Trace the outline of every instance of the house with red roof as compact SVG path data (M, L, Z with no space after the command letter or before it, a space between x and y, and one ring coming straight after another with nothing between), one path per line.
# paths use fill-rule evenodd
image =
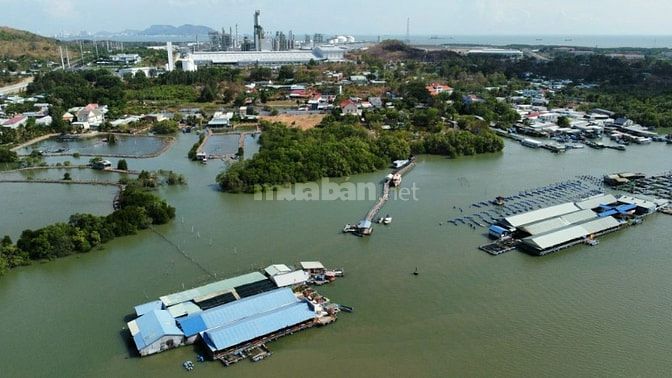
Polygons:
M18 115L14 117L5 121L2 125L2 127L6 127L8 128L15 129L21 126L25 125L28 120L28 117L23 115Z
M347 99L340 102L339 107L341 108L342 114L347 115L358 115L358 107L356 103L352 100L351 99Z
M446 93L450 96L453 92L453 88L445 84L437 83L438 82L433 82L426 86L426 88L428 91L432 96L436 96L442 93Z

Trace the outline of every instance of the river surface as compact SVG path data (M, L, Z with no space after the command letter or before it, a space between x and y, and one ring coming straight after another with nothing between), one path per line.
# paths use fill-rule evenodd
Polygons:
M184 157L197 136L185 134L162 156L152 159L128 159L130 169L170 169L187 175L188 186L162 188L160 194L178 209L176 221L157 229L207 269L197 267L151 231L114 240L102 250L18 269L0 278L0 321L5 329L0 363L3 376L116 376L184 376L182 361L196 359L191 346L142 359L131 356L122 330L133 306L172 292L209 282L211 273L222 279L274 263L295 263L302 260L318 260L330 267L344 267L347 276L318 290L334 301L355 307L352 314L343 313L335 324L302 332L268 344L274 355L257 364L244 361L228 369L216 362L198 363L193 375L238 377L285 376L299 377L330 376L667 376L672 369L672 323L669 316L672 310L672 239L666 236L672 225L672 217L654 214L641 225L602 237L597 247L580 246L544 257L534 257L515 251L494 258L476 248L485 242L484 230L446 225L445 220L457 216L454 206L459 207L586 174L598 176L612 171L639 171L657 173L669 170L672 147L658 143L647 146L631 146L627 152L585 149L556 155L544 150L530 150L508 140L503 153L451 160L439 157L420 157L417 166L404 178L403 187L417 186L417 201L390 201L382 211L395 217L391 226L377 226L371 238L359 238L340 233L342 226L362 218L374 201L257 201L253 196L220 193L214 184L214 176L226 167L222 161L211 161L206 165L190 162ZM22 192L0 185L0 193L8 199L0 203L3 219L17 215L12 203L20 203L34 228L44 223L44 213L61 213L64 220L74 210L33 202L33 198L52 195L52 187ZM349 177L351 183L379 182L387 171ZM55 193L62 203L75 204L79 199L69 194ZM110 194L96 192L108 200Z
M77 152L81 154L94 155L128 155L138 157L145 155L158 153L168 142L166 138L146 136L132 136L116 135L116 143L110 144L106 142L107 135L102 133L97 136L85 138L72 141L61 141L56 138L51 138L30 146L28 146L17 151L20 155L30 154L33 150L42 151L45 153L58 153L62 152L70 155Z

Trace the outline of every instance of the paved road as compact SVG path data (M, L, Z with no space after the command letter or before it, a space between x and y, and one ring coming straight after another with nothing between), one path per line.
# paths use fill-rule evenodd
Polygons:
M14 84L10 85L0 88L0 94L6 95L18 93L24 91L27 87L33 80L33 76L29 78L25 79L19 83Z

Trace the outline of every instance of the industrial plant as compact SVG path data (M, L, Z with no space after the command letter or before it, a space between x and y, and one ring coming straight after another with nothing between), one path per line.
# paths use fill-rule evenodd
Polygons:
M322 34L307 35L301 40L290 30L286 34L280 30L273 33L267 33L261 24L261 10L255 10L253 18L253 26L251 39L248 35L240 35L238 25L220 31L210 32L207 47L202 49L200 44L181 52L179 60L184 71L196 71L199 67L212 66L244 66L255 65L275 67L282 65L305 64L312 61L316 62L331 61L343 61L348 50L355 47L356 39L352 36L345 36L341 35L328 39ZM173 51L168 47L169 60L173 60Z

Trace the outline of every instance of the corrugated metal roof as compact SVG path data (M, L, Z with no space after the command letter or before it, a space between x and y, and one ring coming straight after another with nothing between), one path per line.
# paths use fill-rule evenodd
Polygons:
M653 202L638 198L627 196L621 196L618 200L619 202L629 204L634 204L640 207L646 208L647 209L652 210L656 208L656 204Z
M271 265L264 269L264 270L268 275L270 277L280 274L288 273L292 271L287 265L283 264L273 264L275 265Z
M192 302L185 302L169 307L167 310L173 318L176 318L201 312L201 308Z
M247 274L219 281L195 288L172 294L160 297L160 299L166 307L172 306L176 304L189 301L198 297L207 297L214 293L224 293L230 291L235 287L267 279L264 275L259 272L253 272Z
M289 288L282 288L255 295L222 305L178 320L180 326L188 338L196 334L213 328L220 327L238 320L276 309L289 304L298 302L299 300Z
M310 50L302 51L253 51L205 52L196 52L189 55L196 62L210 62L214 64L226 64L257 63L306 63L312 60L318 61L324 59L317 56Z
M324 267L322 263L317 261L310 261L308 262L300 262L302 269L324 269Z
M544 250L564 244L574 240L583 238L592 234L618 227L620 224L614 217L605 217L596 219L583 223L574 225L547 233L530 237L523 239L523 242L539 250Z
M301 302L289 305L249 318L238 321L228 325L204 332L203 337L209 348L213 351L220 351L242 343L271 333L306 321L315 318L315 313L306 302Z
M292 272L283 274L274 275L271 279L278 287L282 287L300 284L304 283L311 277L308 273L302 270Z
M520 229L532 235L537 235L546 233L569 226L570 225L588 220L597 217L596 213L588 209L567 214L559 217L553 218L523 226Z
M539 250L543 250L558 246L576 239L582 238L587 235L586 230L579 226L571 226L566 228L535 236L530 237L523 239L523 242L534 247Z
M616 197L611 194L603 194L591 197L590 197L576 203L577 206L582 209L591 209L599 207L601 205L606 204L606 205L615 203L617 201Z
M581 224L580 226L586 231L586 236L589 235L607 230L620 226L620 222L612 217L606 217L602 218L596 219L595 220Z
M563 215L581 210L573 203L565 203L559 205L553 206L532 211L504 218L507 223L514 227L518 227L532 223L555 217L558 217Z
M139 351L149 346L164 336L183 335L183 332L176 326L175 319L165 310L154 310L128 323L129 329L137 331L133 336L134 341L138 350Z
M163 305L161 301L157 300L135 306L134 308L137 316L141 316L145 314L154 310L159 310L163 308Z

